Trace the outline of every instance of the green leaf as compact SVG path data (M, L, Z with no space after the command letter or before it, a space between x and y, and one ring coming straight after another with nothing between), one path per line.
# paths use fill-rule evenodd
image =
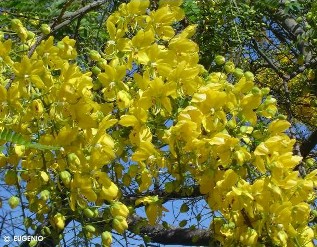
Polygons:
M180 220L179 226L181 227L185 227L187 224L187 220L182 220L181 222Z
M167 222L165 220L164 222L163 220L162 225L165 229L169 229L170 228Z
M11 142L15 144L21 145L25 145L25 147L37 149L42 150L60 150L60 147L51 146L49 145L45 145L37 143L34 143L30 141L25 140L22 135L6 128L5 128L1 131L0 132L0 140L2 140L7 142Z
M197 221L200 221L202 217L201 218L201 214L198 214L196 217Z
M184 202L181 206L180 211L182 213L188 212L189 208L187 204L185 203Z

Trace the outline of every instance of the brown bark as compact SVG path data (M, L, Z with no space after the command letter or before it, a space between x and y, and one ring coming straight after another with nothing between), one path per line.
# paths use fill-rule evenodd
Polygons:
M197 229L183 228L174 228L166 229L163 225L157 224L153 226L149 225L144 225L145 220L137 215L130 216L128 221L129 225L129 230L134 233L142 235L146 235L151 238L151 242L162 244L174 245L195 246L206 246L215 247L220 246L218 242L214 239L210 230Z
M309 154L314 148L317 144L317 130L314 130L309 137L301 144L300 149L301 154L303 158L307 157Z

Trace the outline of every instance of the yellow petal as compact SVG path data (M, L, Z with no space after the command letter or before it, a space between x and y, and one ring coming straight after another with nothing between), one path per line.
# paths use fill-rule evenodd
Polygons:
M123 126L128 127L137 125L139 121L138 120L134 115L125 115L121 116L121 117L119 121L119 124Z
M269 124L268 128L268 132L272 134L279 133L284 131L288 129L291 125L288 121L284 120L275 120Z

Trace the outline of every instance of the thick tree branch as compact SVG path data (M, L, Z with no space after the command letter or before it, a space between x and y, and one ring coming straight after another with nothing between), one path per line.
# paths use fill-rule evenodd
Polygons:
M298 68L290 74L290 79L294 78L295 77L300 73L304 72L306 69L311 68L315 68L317 65L317 59L313 58L315 59L312 59L307 63L304 64Z
M213 247L220 246L218 242L214 239L213 239L211 231L207 230L200 229L180 228L172 228L168 229L159 224L154 225L156 226L145 225L146 220L136 215L130 216L128 221L129 225L129 230L136 234L149 236L151 238L151 242L162 244L174 245L195 246L208 246Z
M299 37L305 33L305 32L299 23L287 13L284 10L285 0L281 0L280 2L281 6L277 12L277 14L275 17L278 21L289 34L293 37L294 41L298 41ZM308 45L305 41L302 41L298 42L298 48L300 52L304 57L304 59L305 63L309 63L312 58L312 54L311 53L308 49Z
M307 157L309 154L314 148L317 144L317 130L314 130L309 137L301 144L300 148L301 154L303 158Z

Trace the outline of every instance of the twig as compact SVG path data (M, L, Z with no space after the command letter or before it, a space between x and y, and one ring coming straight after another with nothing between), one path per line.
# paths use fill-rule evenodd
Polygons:
M51 24L51 28L53 28L59 23L60 23L63 18L64 14L65 13L67 8L71 5L74 0L70 0L66 2L61 11L59 15L52 25Z
M84 15L94 9L107 2L107 0L98 0L81 8L76 11L63 16L62 21L61 19L62 22L53 26L53 24L50 25L51 29L50 33L46 35L44 34L40 35L37 39L35 43L30 49L28 56L31 57L34 52L36 48L41 42L43 40L47 37L52 34L71 23L74 20Z
M258 45L255 40L252 40L253 47L263 58L271 67L283 80L284 81L288 81L290 77L288 76L290 75L285 75L274 63L270 58L266 56L266 55L258 46Z
M20 198L22 213L23 219L24 221L27 217L26 216L25 210L25 206L23 202L22 193L21 188L19 182L17 182L16 187L17 185L18 194L19 200ZM28 234L28 229L26 226L26 234Z
M1 233L2 235L2 230L4 226L5 220L7 216L7 215L6 213L4 217L2 217L2 222L0 228L0 236L2 236Z

